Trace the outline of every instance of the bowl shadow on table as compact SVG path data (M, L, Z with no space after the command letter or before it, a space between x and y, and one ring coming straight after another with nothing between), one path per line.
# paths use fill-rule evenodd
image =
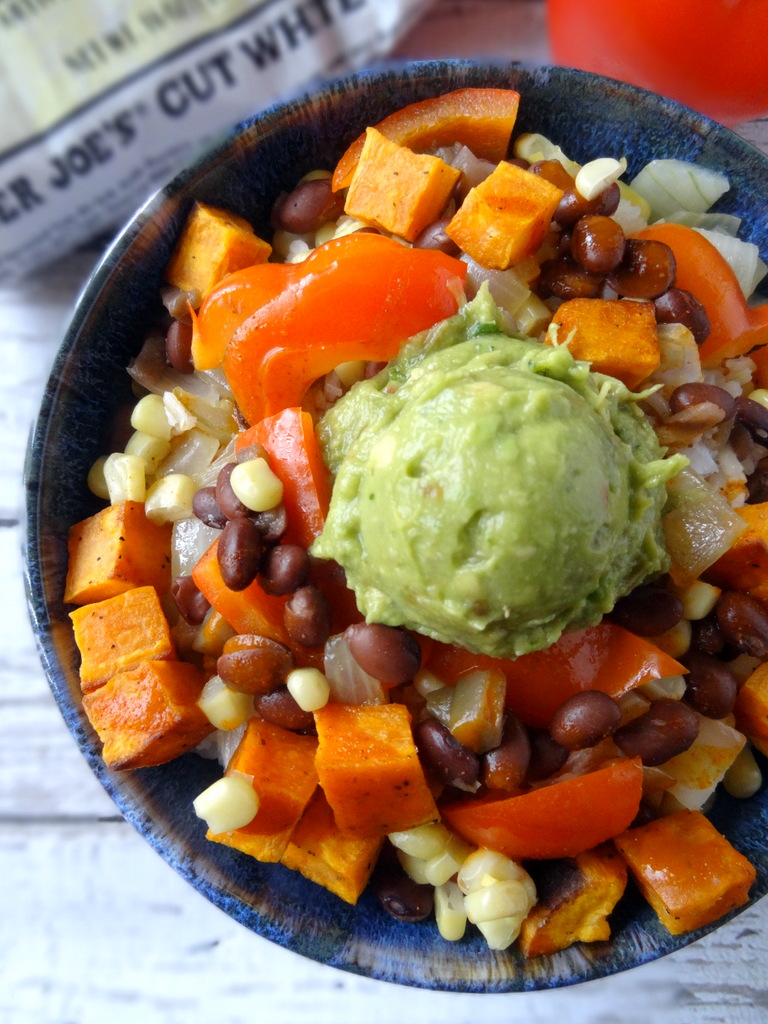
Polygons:
M79 700L78 657L63 600L68 528L101 506L84 485L88 471L101 449L104 425L131 395L125 367L163 311L158 297L166 264L192 201L200 200L235 211L251 221L259 233L268 233L268 212L279 192L316 167L330 168L363 127L412 101L467 86L513 87L522 93L517 132L538 131L557 141L572 158L581 161L599 155L628 155L630 175L655 156L691 158L729 175L732 187L718 208L744 216L742 235L768 256L768 198L764 193L768 159L731 133L686 108L619 83L568 70L458 61L436 61L379 68L332 84L313 96L261 113L146 203L115 242L85 287L50 378L29 449L26 468L27 511L26 582L31 617L45 671L65 721L91 767L124 816L183 877L230 916L263 937L318 962L377 979L427 988L473 992L502 992L557 987L616 973L677 949L709 930L672 937L637 893L629 890L612 917L613 937L609 942L577 945L551 956L527 960L517 951L491 952L478 932L456 944L442 940L432 922L404 926L386 914L368 892L354 908L281 865L265 865L204 838L204 824L192 813L191 802L221 772L216 764L191 753L163 767L120 774L107 771ZM763 794L747 802L719 797L711 819L758 868L753 899L768 890L768 801Z

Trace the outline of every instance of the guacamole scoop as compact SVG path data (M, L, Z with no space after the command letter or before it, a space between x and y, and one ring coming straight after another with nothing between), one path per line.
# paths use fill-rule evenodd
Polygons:
M366 620L411 628L436 639L495 656L516 656L551 645L563 632L596 623L624 593L669 566L660 528L666 480L681 468L682 459L664 459L653 429L637 406L637 398L618 380L589 371L588 364L574 360L565 345L554 347L510 336L499 329L501 318L486 290L457 315L406 345L400 357L374 379L358 383L324 415L318 432L335 480L327 524L313 546L313 555L339 561Z

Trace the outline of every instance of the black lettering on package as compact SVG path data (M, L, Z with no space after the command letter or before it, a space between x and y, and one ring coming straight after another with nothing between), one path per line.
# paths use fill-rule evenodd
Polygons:
M44 198L35 187L29 177L25 175L19 175L6 183L0 190L0 225L9 224L25 213L45 203Z
M207 59L197 63L194 67L160 83L156 94L159 107L168 116L174 118L184 116L192 104L208 102L215 97L220 87L232 88L237 83L231 67L232 55L229 51L224 50Z
M135 116L143 113L142 108L137 107L135 111L127 109L120 111L109 119L103 122L101 127L88 132L76 142L71 144L61 153L53 157L50 164L53 173L49 180L49 186L60 190L68 188L74 179L87 176L97 167L104 165L114 157L116 146L127 146L137 134Z
M305 40L310 39L332 24L337 16L353 13L366 5L367 0L304 0L287 13L280 16L253 35L251 39L241 41L240 47L257 69L263 69L280 60L285 49L293 50L299 47Z

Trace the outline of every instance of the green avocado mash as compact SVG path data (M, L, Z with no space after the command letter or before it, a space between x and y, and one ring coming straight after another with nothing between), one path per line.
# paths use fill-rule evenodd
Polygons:
M406 344L399 357L372 380L358 383L325 414L318 430L335 482L327 523L311 552L341 563L366 620L407 627L437 639L496 656L515 656L551 645L562 632L597 622L625 592L668 567L659 520L666 498L665 482L685 464L679 457L664 459L654 432L624 384L574 360L565 346L553 347L504 334L496 307L485 288L460 313Z

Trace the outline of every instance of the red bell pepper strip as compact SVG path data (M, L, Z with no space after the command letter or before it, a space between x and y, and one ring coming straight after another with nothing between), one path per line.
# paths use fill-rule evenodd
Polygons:
M636 233L633 237L656 240L666 243L674 252L677 267L675 286L690 292L704 305L710 322L710 334L700 347L700 356L704 367L720 364L723 359L745 354L755 347L768 343L768 304L749 307L736 277L729 264L708 239L691 227L673 223L663 223L650 226Z
M584 690L595 689L616 697L648 680L686 673L685 667L650 642L604 619L600 624L579 631L567 633L547 649L524 655L516 659L498 659L437 642L433 646L427 667L446 683L452 684L462 675L474 669L500 667L507 677L506 705L528 726L547 728L554 713L569 697Z
M252 424L285 408L301 405L311 383L341 363L352 359L387 360L396 355L405 339L456 313L467 270L465 263L437 251L405 247L389 238L371 233L357 233L330 241L314 250L303 263L279 265L284 275L284 289L242 322L226 348L223 367L243 416ZM257 279L265 265L252 266L248 272ZM201 333L206 329L202 315L198 326Z
M331 488L330 476L323 459L310 414L296 408L288 408L273 416L260 421L237 437L236 446L238 453L255 442L261 445L268 454L271 467L283 484L283 499L288 519L288 528L283 540L308 549L323 528L329 505Z
M562 778L530 791L510 796L489 795L450 803L440 808L442 820L470 843L497 851L515 860L572 857L623 832L636 816L642 795L643 769L639 760L618 758L584 774Z
M455 91L410 104L385 118L374 127L390 141L417 150L430 149L459 142L465 145L478 157L497 162L506 156L519 105L519 94L511 89L469 88ZM337 191L348 186L360 157L365 139L363 132L345 152L335 169L332 180L333 190Z

